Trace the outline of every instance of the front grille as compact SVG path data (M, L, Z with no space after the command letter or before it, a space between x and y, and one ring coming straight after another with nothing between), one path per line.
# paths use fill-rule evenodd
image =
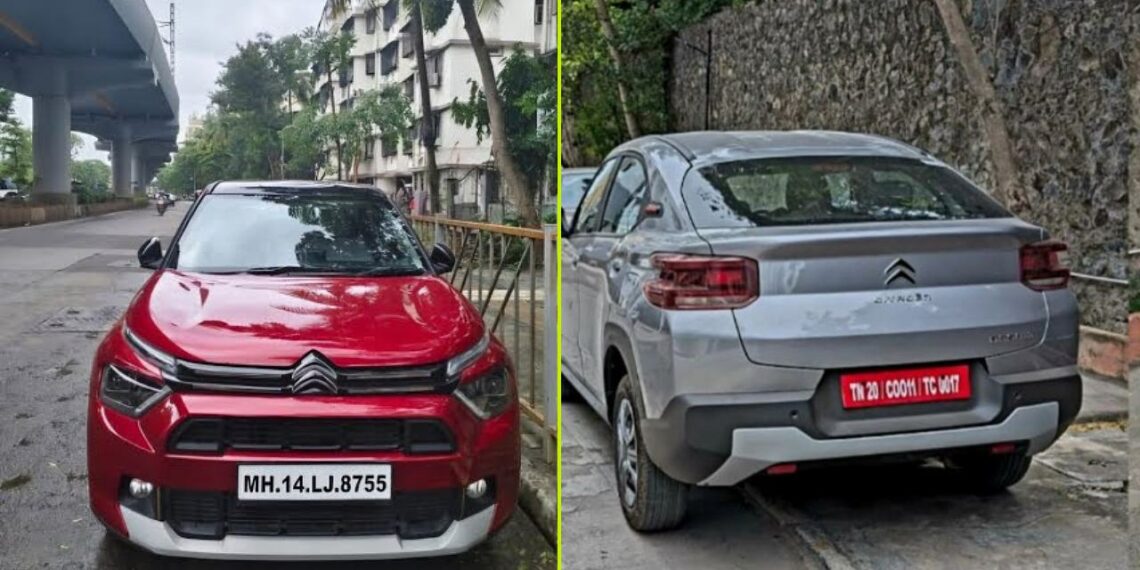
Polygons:
M166 490L163 494L165 520L178 535L190 538L220 539L227 535L282 536L332 536L397 535L404 539L429 538L441 535L455 519L461 518L462 496L458 489L394 493L390 501L240 501L232 494L178 490Z
M360 394L409 393L449 393L455 389L455 379L447 376L445 363L416 366L365 368L339 368L313 353L288 368L220 365L177 360L173 374L164 375L165 382L175 390L234 391L273 394L305 394L307 385L301 382L304 372L317 363L322 376L326 381L316 393L331 393L345 395Z
M190 418L176 428L169 441L168 448L173 451L195 453L216 453L228 449L241 450L354 451L381 450L398 450L411 454L451 453L455 448L450 431L441 421L430 419L292 419L270 418Z

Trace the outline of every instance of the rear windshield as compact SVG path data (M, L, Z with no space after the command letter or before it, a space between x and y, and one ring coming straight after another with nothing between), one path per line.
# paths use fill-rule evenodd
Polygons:
M362 192L358 195L329 194L249 195L210 194L200 201L175 247L174 267L186 271L225 273L278 269L278 273L305 272L400 274L417 274L425 272L425 263L414 237L395 210L383 199Z
M1009 217L1009 213L994 200L949 168L906 159L875 157L799 157L775 159L756 159L719 163L699 169L685 185L684 196L697 227L773 226L895 221L944 220Z

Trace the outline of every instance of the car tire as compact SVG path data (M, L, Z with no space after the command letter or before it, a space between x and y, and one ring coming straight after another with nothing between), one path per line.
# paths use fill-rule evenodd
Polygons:
M653 532L676 528L683 520L686 509L688 485L670 478L651 461L642 442L640 422L644 412L639 399L635 395L633 382L627 374L620 381L615 394L612 421L615 445L614 463L619 503L629 526L639 532ZM630 475L624 472L623 460L627 455L633 462L633 486L631 491L627 485ZM623 438L633 434L632 448Z
M1032 458L1023 452L998 455L976 455L957 459L953 463L964 475L972 490L981 494L992 494L1001 492L1020 481L1026 474L1031 464Z

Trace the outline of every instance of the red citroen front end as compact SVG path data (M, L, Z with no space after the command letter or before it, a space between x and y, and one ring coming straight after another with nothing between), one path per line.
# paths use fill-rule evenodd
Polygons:
M489 335L477 311L439 275L263 274L256 272L194 272L173 268L170 257L145 285L97 350L92 371L88 423L89 493L93 512L111 531L155 553L187 557L278 560L398 558L452 554L470 549L502 526L511 515L517 495L520 462L519 417L513 368L501 344ZM193 234L194 212L182 239Z

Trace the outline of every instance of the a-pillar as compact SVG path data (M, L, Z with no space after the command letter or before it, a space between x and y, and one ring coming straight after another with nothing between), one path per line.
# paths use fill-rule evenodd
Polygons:
M33 94L33 158L34 180L31 196L32 201L51 204L76 204L76 198L71 192L70 162L71 158L71 112L67 89L67 74L63 64L52 64L43 67L36 71L43 74L37 92Z
M133 147L131 140L131 130L129 125L120 125L115 134L112 144L112 174L114 193L120 197L129 197L133 196L132 181L132 169Z

